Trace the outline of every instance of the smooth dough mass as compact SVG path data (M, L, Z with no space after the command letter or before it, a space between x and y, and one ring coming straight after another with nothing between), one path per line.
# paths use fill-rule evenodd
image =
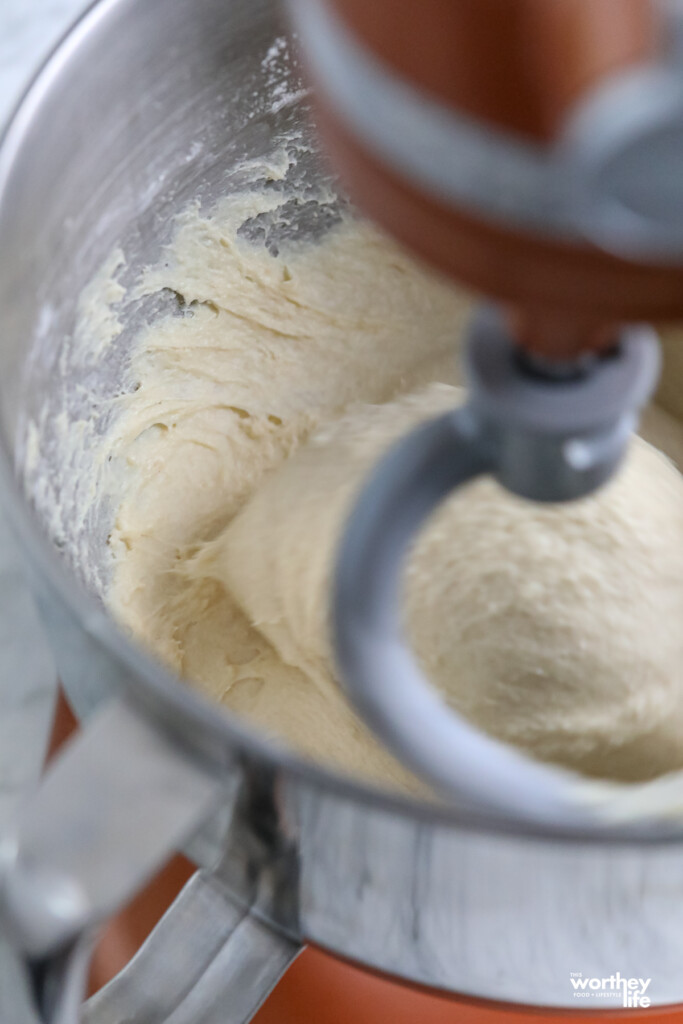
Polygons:
M543 758L592 774L630 779L649 778L683 762L683 479L669 459L638 437L619 476L594 497L568 506L531 505L510 495L489 478L474 482L445 502L417 540L405 573L405 616L407 629L425 672L451 705L485 731ZM197 558L200 571L222 579L286 662L301 668L319 690L334 690L327 623L328 597L337 542L358 489L388 445L421 422L462 402L462 389L436 384L380 406L364 406L319 432L265 482L224 533Z
M374 229L349 217L329 231L323 243L292 245L274 255L237 233L244 219L268 212L267 196L228 199L209 216L193 208L185 215L163 260L144 275L139 295L170 289L181 297L182 315L168 316L142 331L132 358L135 387L120 403L106 442L121 481L110 541L115 565L107 600L117 617L147 646L201 691L318 760L393 787L418 790L418 782L382 748L351 711L333 677L326 624L330 561L343 517L361 479L390 442L415 424L461 401L454 348L470 303L460 292L432 277ZM562 508L530 507L503 493L491 481L480 481L444 504L418 542L406 574L406 622L426 671L448 700L481 727L540 756L592 773L642 779L683 763L683 481L672 463L643 441L636 442L621 477L594 499ZM683 430L663 412L652 410L644 432L678 461L683 453Z

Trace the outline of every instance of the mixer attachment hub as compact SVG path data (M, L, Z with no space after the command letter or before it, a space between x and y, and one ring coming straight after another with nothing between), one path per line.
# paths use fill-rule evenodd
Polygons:
M638 410L645 404L655 386L659 371L659 347L653 331L646 326L625 327L611 349L557 363L518 351L499 311L492 307L482 307L471 324L465 355L465 370L470 392L469 408L479 430L481 442L492 449L493 474L510 491L531 500L549 502L572 500L585 496L607 480L621 460L634 427Z

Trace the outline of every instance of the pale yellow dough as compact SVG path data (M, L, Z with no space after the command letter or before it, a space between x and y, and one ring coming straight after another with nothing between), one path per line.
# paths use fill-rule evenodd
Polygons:
M261 632L248 621L220 581L192 570L192 557L202 543L216 536L275 466L287 458L315 427L337 416L353 401L384 402L400 392L434 379L457 380L457 342L470 304L462 293L422 270L400 249L367 224L350 219L332 229L322 243L291 247L277 257L237 236L237 228L249 216L268 208L266 196L232 197L208 217L193 208L181 221L173 245L159 266L146 273L141 292L170 288L181 294L191 315L169 317L143 331L134 352L132 372L139 385L124 401L106 441L116 469L118 509L110 540L115 570L106 600L114 613L138 639L205 694L240 713L305 754L370 779L415 789L414 778L375 742L334 687L322 694L299 668L285 664Z
M169 316L146 329L138 339L130 370L139 386L122 400L105 442L118 510L110 539L114 572L106 598L112 610L139 640L197 688L312 758L389 786L417 790L418 782L379 745L351 711L332 676L326 625L330 559L342 518L361 477L390 440L420 421L459 401L456 346L470 303L461 292L431 276L371 227L350 218L333 228L321 243L289 247L276 256L238 236L239 225L273 203L264 196L233 197L207 216L194 207L182 218L173 243L158 266L144 273L140 295L171 288L183 298L185 315ZM408 622L426 670L452 703L485 728L536 753L595 772L641 778L683 761L683 587L683 487L676 469L642 442L635 447L625 475L595 501L563 510L529 509L483 482L447 505L421 540L409 571ZM676 460L683 456L683 432L675 421L654 409L645 431Z
M406 622L424 671L452 706L481 728L538 756L591 774L641 780L683 764L683 478L667 458L638 437L619 476L594 497L572 505L549 507L519 501L490 480L476 481L444 503L419 538L405 572ZM227 585L287 663L300 667L322 693L335 692L327 617L336 544L359 486L391 443L429 417L459 405L465 395L457 388L436 384L380 406L364 406L322 430L266 481L221 537L203 550L195 563L202 575L211 573Z

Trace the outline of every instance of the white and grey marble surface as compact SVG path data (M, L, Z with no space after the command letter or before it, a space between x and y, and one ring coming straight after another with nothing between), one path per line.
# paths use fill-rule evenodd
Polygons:
M23 792L36 781L43 760L55 693L55 669L24 580L20 558L2 511L0 495L0 829L15 807ZM4 123L36 68L62 34L85 6L84 0L0 0L0 122Z

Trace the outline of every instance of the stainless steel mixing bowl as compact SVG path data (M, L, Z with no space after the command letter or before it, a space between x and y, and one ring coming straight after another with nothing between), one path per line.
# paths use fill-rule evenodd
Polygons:
M296 68L286 61L274 71L265 56L284 29L274 0L100 0L51 57L16 113L0 150L0 251L2 484L68 695L87 728L30 802L3 846L5 925L18 952L16 967L42 965L30 975L46 1020L66 1019L79 1002L92 927L141 886L172 849L184 846L200 869L136 959L84 1011L88 1021L245 1021L305 941L376 969L441 990L515 1003L591 1009L596 1003L576 997L571 978L648 977L653 1005L683 1001L683 865L679 823L655 837L533 828L509 816L485 816L470 808L423 804L378 792L298 759L186 688L118 631L98 596L106 515L81 527L67 518L58 529L26 495L23 467L26 420L46 407L44 450L49 455L50 412L59 389L72 386L74 415L116 388L128 335L80 379L60 375L59 355L74 326L76 297L114 245L122 244L132 266L155 258L171 229L172 216L194 195L208 203L239 182L238 161L269 151L279 134L296 121L308 133L305 104L291 99L301 89ZM313 156L301 171L315 181L324 173ZM65 486L64 466L50 468L52 486ZM155 310L129 310L130 326ZM299 230L321 230L316 219Z

